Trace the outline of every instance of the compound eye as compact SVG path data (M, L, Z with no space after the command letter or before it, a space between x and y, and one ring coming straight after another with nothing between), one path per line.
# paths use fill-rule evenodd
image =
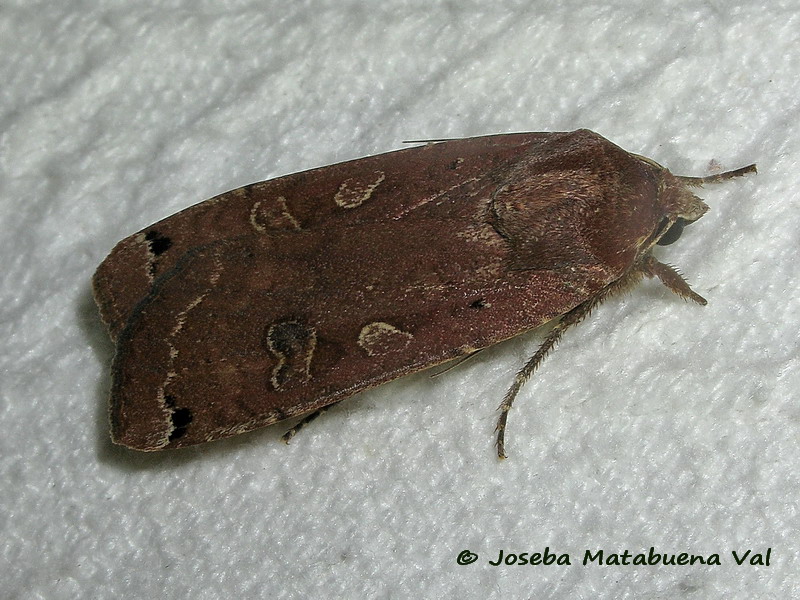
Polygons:
M689 222L679 217L672 225L660 238L657 243L658 245L663 246L670 245L679 239L685 226Z

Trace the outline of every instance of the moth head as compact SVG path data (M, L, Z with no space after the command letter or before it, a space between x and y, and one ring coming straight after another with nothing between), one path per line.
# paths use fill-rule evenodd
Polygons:
M672 175L667 170L665 188L661 194L668 212L661 220L654 234L655 244L662 246L670 245L679 239L685 227L695 222L706 213L709 207L701 199L694 195L680 179Z
M706 183L715 183L756 171L755 165L753 165L711 176L703 177L675 176L668 170L649 158L636 155L639 159L658 170L660 175L659 190L659 198L665 213L652 236L653 243L662 246L670 245L679 239L685 227L690 224L695 222L707 212L709 208L707 204L693 193L690 188L701 186Z

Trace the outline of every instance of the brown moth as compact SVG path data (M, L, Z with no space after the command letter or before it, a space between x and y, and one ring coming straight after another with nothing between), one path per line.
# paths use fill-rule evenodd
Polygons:
M111 419L113 441L134 449L150 451L208 442L306 414L309 421L323 408L373 386L471 353L557 319L542 345L516 377L499 410L497 453L503 458L506 416L518 391L565 329L581 320L608 295L629 289L644 277L657 277L677 295L705 304L676 271L652 256L653 245L671 243L708 209L688 188L756 171L754 165L705 179L675 176L652 160L627 152L590 130L562 133L522 133L443 141L302 172L236 189L186 209L120 241L93 277L94 296L117 349L112 368Z

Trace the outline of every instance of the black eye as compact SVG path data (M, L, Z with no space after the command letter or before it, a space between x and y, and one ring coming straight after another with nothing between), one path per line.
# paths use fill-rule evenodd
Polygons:
M689 223L682 218L678 218L666 232L661 237L656 244L662 246L670 245L679 239L685 226Z

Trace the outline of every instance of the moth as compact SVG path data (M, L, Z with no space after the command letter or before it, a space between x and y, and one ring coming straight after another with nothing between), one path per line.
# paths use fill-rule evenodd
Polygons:
M93 276L94 297L117 351L113 360L110 417L113 442L148 452L220 439L299 416L309 422L319 411L356 393L413 372L462 357L555 320L540 348L518 373L498 410L497 453L503 458L507 415L519 390L566 329L580 321L605 298L631 288L644 277L655 277L678 296L705 304L675 269L654 258L653 247L673 243L708 207L689 188L755 172L755 165L709 177L677 177L650 159L627 152L592 131L508 134L442 141L301 172L229 191L164 219L119 242Z

